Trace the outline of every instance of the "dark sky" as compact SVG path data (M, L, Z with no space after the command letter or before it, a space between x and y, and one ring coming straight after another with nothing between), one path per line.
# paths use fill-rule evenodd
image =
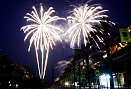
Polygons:
M38 7L39 6L39 2L40 0L0 0L0 50L0 54L7 54L14 63L23 64L23 65L26 64L30 65L36 72L37 74L37 67L35 54L33 46L30 53L27 51L29 43L29 41L28 39L25 43L24 40L25 34L21 31L20 30L21 27L28 24L26 21L27 20L23 18L28 11L30 13L32 10L32 6L34 5ZM124 4L124 0L95 0L90 3L91 4L100 4L104 7L102 8L105 9L109 10L108 14L112 21L116 23L121 25L121 27L126 27L128 26L125 11ZM56 64L58 62L62 60L67 60L67 57L72 54L72 52L68 45L65 42L62 46L62 44L57 44L54 48L54 50L51 50L48 63L47 70L45 78L47 81L51 81L52 73L52 69ZM66 16L66 12L71 8L69 8L69 4L67 1L63 0L41 0L41 2L43 2L43 5L45 8L54 7L55 10L57 15L65 17ZM68 0L73 3L71 4L77 5L81 3L83 1L81 0ZM129 7L128 5L129 16L131 16L131 4ZM62 48L64 44L65 48Z

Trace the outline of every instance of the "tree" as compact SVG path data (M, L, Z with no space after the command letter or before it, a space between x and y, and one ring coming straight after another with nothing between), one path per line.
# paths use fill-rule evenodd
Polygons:
M30 84L30 83L29 79L33 78L32 81L33 83L36 79L37 82L39 80L35 77L34 76L35 74L33 70L27 65L22 66L22 65L15 63L15 64L11 61L7 55L1 55L0 58L0 83L1 83L3 88L5 88L9 87L9 82L12 86L16 86L14 85L17 84L19 85L19 87L23 88Z
M26 64L26 65L23 66L25 70L25 76L26 78L30 78L34 76L35 76L35 72L33 70L30 66Z
M98 48L97 48L95 43L93 42L92 38L89 38L89 44L88 42L86 46L83 44L81 44L81 48L77 49L74 49L74 55L70 56L71 58L72 56L74 63L75 61L75 66L77 61L78 64L78 68L80 68L80 62L84 61L85 59L86 61L86 69L87 67L86 71L87 69L88 81L89 85L89 89L91 89L90 80L90 68L89 59L90 61L93 57L94 59L96 54L97 55L100 53ZM80 69L78 69L79 71L79 82L80 84L80 79L81 75L80 77L81 73L80 75Z
M115 30L119 28L119 25L115 25L113 28L113 23L111 22L109 18L102 17L104 18L100 21L101 25L101 26L96 25L94 26L93 27L93 28L98 30L103 29L103 34L101 34L99 35L103 38L104 42L103 40L104 45L103 46L104 50L106 50L108 65L107 63L108 67L109 70L108 71L111 77L110 80L110 85L111 89L114 89L114 86L112 72L112 61L110 53L110 47L115 44L118 44L116 42L120 41L119 40L118 29L117 31Z
M11 68L12 64L13 64L11 60L8 59L10 58L6 55L1 55L0 58L0 82L8 82L8 78L10 78L10 74L12 70L12 66Z

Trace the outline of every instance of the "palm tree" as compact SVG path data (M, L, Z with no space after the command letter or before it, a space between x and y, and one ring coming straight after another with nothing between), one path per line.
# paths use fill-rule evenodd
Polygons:
M72 72L71 69L71 65L69 63L66 68L64 68L63 72L59 78L59 81L63 84L68 81L70 81L71 77L72 76L70 76Z
M89 42L86 46L83 44L82 44L80 49L74 49L75 53L74 51L74 55L68 57L72 57L74 62L78 62L78 63L79 69L80 67L80 62L84 61L85 59L86 61L86 65L88 77L89 89L91 89L90 80L90 66L89 61L93 56L94 58L94 55L98 54L98 50L94 42L93 42L91 38L89 38L90 40L89 39L90 44ZM80 69L79 70L79 84L80 82Z
M114 86L112 72L112 62L110 52L110 47L113 45L118 44L118 43L120 40L118 33L119 35L119 33L117 29L119 28L119 25L113 25L111 21L110 22L109 18L102 17L104 18L100 21L101 25L102 26L94 25L93 28L98 30L103 29L103 34L100 34L100 36L104 39L103 44L104 44L103 47L106 51L108 64L107 63L108 67L109 70L108 70L111 77L110 80L110 85L111 89L114 89Z

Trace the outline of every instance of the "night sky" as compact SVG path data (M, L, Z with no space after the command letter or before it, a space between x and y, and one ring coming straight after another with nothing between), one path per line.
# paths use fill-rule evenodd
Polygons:
M85 1L83 0L68 0L70 2L67 2L67 0L1 0L0 1L0 50L0 55L3 54L4 54L8 55L11 60L13 60L14 63L23 64L21 65L27 64L31 66L36 73L37 75L37 66L35 54L35 49L34 51L33 45L30 52L28 52L28 49L29 41L28 39L25 43L24 40L25 35L22 30L21 32L20 29L21 27L28 24L26 21L27 20L23 18L26 14L28 11L29 13L32 11L32 7L33 5L37 7L39 7L39 3L42 2L44 7L46 8L53 7L56 12L56 16L57 15L61 17L66 17L67 14L66 14L70 9L69 5L72 3L72 4L77 5L81 5L79 4ZM124 4L124 0L95 0L91 2L90 1L89 5L94 4L101 4L104 10L105 9L109 10L108 15L114 23L119 24L120 24L121 27L127 27L128 25L125 10ZM71 55L73 52L69 46L68 43L58 43L54 48L54 49L50 51L46 74L45 79L47 81L51 81L52 73L52 69L59 61L63 61L64 60L68 61L70 60L66 58ZM131 22L131 4L127 6L129 12L130 20ZM55 73L56 75L58 74L56 73Z

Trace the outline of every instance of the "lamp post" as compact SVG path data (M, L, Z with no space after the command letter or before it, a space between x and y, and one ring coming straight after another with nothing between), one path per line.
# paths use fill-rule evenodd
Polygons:
M79 69L78 67L79 73L78 72L79 75L79 89L81 89L81 77L80 66L80 62L78 62L78 65Z
M76 78L75 73L75 68L73 68L74 76L74 89L75 87L75 82Z

